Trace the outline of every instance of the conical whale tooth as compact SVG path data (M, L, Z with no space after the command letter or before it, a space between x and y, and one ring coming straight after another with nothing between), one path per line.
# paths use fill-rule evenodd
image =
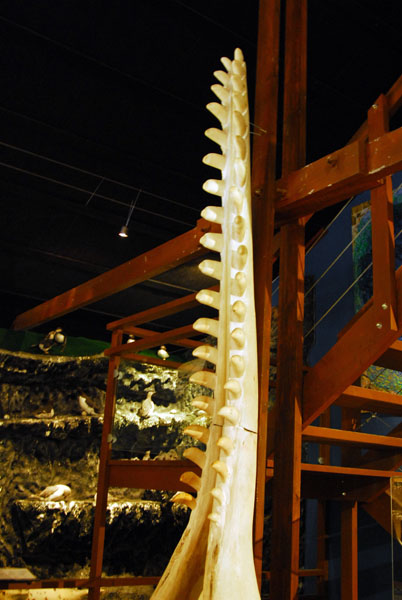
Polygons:
M196 295L196 300L202 304L212 307L219 310L220 302L220 293L212 290L204 289L199 291Z
M235 426L238 424L239 420L239 412L235 407L229 406L224 406L219 410L218 414L226 419L231 425Z
M193 424L193 425L186 427L183 431L184 434L192 437L197 440L203 442L201 443L207 444L209 439L209 430L206 428L200 425Z
M195 473L191 471L187 471L189 472L184 472L180 477L181 482L186 484L191 487L196 491L199 491L201 487L201 478Z
M228 87L230 82L230 77L228 73L222 70L218 70L213 73L215 77L223 86Z
M198 267L203 274L214 278L220 280L222 276L222 263L219 261L215 261L207 259L199 263Z
M225 505L226 501L226 499L223 490L220 488L216 487L212 489L210 493L221 505Z
M202 318L197 319L193 325L193 328L201 333L204 333L208 335L211 335L217 338L218 337L219 321L217 320L204 317L200 317Z
M231 337L233 341L236 348L241 349L244 347L245 343L245 335L244 331L240 328L235 328L231 333Z
M242 389L240 383L235 379L229 379L224 385L224 389L230 392L234 398L239 398L242 392ZM221 412L224 411L228 408L232 408L230 407L222 407L219 412L218 414L222 416L227 416Z
M225 57L221 57L221 59L220 59L222 63L228 72L229 73L231 72L232 68L232 62L229 58Z
M247 278L244 272L239 271L232 280L231 283L231 293L234 295L238 296L242 296L243 295L246 288L247 282Z
M242 77L245 75L245 69L244 62L240 61L239 61L235 59L235 60L232 61L232 72L236 75Z
M202 162L207 165L218 169L221 171L223 171L225 167L226 163L226 156L221 154L211 153L209 153L203 157Z
M212 363L216 365L218 360L218 352L217 348L209 345L201 345L194 349L192 353L195 357L205 360Z
M173 502L179 504L188 506L191 510L194 510L196 506L196 499L190 494L186 492L178 492L171 497L170 502Z
M189 447L191 448L186 448L183 453L183 456L191 461L195 464L202 469L203 469L205 465L206 457L205 452L200 449L201 448L193 447Z
M237 75L233 74L231 77L232 85L235 92L242 93L246 88L246 79Z
M238 215L234 218L232 225L232 237L238 242L244 241L243 240L245 233L246 227L245 220L242 216Z
M218 84L215 84L210 87L213 92L219 99L223 104L227 104L229 99L230 95L229 91L223 86Z
M242 356L238 355L232 355L230 359L230 372L232 376L238 377L242 377L244 373L245 369L245 364L244 359Z
M221 519L218 513L213 512L208 515L208 519L214 523L218 526L221 524ZM199 599L201 598L201 600L202 600L202 595Z
M246 132L247 128L247 124L244 117L243 116L240 112L235 110L233 114L234 127L235 135L243 136Z
M211 465L211 466L221 477L224 482L227 478L229 473L228 468L225 462L218 460Z
M228 110L219 103L215 102L211 102L206 105L207 110L213 114L220 122L223 127L225 126L228 120L228 114L229 116ZM239 136L244 134L238 132Z
M228 140L227 134L222 131L222 130L215 128L208 128L204 133L206 137L210 139L221 147L222 151L225 152L227 148Z
M236 269L241 270L245 267L247 260L248 254L247 247L241 244L236 250L232 252L232 267ZM213 234L206 234L202 237L205 237ZM219 235L218 233L214 235Z
M205 219L211 222L222 224L224 219L224 210L222 206L206 206L201 212L201 216Z
M235 143L236 157L242 159L240 160L245 160L247 153L247 145L245 140L240 136L235 136Z
M223 234L217 233L208 232L200 238L200 243L206 248L218 252L222 252L224 243Z
M234 56L235 60L236 60L240 62L244 62L244 56L242 51L240 48L236 48L234 52Z
M235 186L230 187L229 196L230 201L234 204L234 206L237 211L237 212L241 212L243 207L244 201L244 196L242 192Z
M214 390L216 385L216 374L208 371L199 371L192 374L189 379L190 382L207 387Z
M236 110L243 114L244 114L248 107L247 99L246 96L236 91L233 95L234 106Z
M208 179L210 180L205 181L202 187L205 192L222 197L224 193L225 187L225 182L222 180Z
M240 300L236 300L232 306L231 311L231 315L233 320L239 322L243 322L245 318L246 312L246 305Z
M245 162L240 159L235 159L234 162L234 166L236 177L236 182L239 187L243 187L245 183L246 179L246 173L247 175L246 167L244 163Z
M206 396L198 396L192 400L191 403L194 407L199 409L210 415L212 415L214 410L214 402L213 398Z
M233 440L226 436L221 436L223 437L220 437L217 443L217 446L222 449L225 453L226 455L230 455L232 452L234 448L234 444Z

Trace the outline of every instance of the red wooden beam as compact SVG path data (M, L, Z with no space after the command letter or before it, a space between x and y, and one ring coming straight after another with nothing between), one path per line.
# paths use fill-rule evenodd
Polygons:
M365 388L351 385L347 387L341 395L335 402L336 405L343 407L376 412L398 416L402 416L402 396L375 389Z
M402 448L402 438L369 434L353 431L322 427L308 426L303 433L303 437L304 441L325 444L345 446L357 446L363 448L392 449Z
M358 524L357 520L358 512L358 507L357 502L352 502L341 505L341 596L342 600L358 600L358 551L357 530Z
M188 325L176 329L146 337L142 339L129 343L116 345L109 348L104 351L105 356L122 356L130 354L134 354L141 350L157 347L163 344L173 343L189 335L199 335L199 332L195 331L192 325Z
M382 178L402 169L402 127L383 135L379 138L366 144L359 140L283 177L277 182L278 196L276 203L276 213L277 223L284 223L308 215L365 190L374 188L382 183Z
M12 327L17 330L34 327L78 309L137 284L204 254L208 251L198 243L201 235L217 226L200 218L195 228L133 259L39 305L17 316Z
M186 460L162 460L136 461L128 459L109 460L110 475L109 486L114 487L165 490L194 492L194 490L180 481L180 476L187 471L192 471L201 476L201 470L191 462Z
M153 336L159 333L155 331L137 327L126 326L124 333L131 334L137 337L141 338ZM191 348L195 348L201 345L197 341L189 339L179 339L181 340L176 340L175 345Z

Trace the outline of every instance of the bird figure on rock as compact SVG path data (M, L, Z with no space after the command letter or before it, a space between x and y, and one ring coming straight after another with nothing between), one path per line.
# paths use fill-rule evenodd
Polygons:
M60 484L56 484L54 485L48 486L43 490L39 493L39 497L43 498L47 501L53 501L57 502L66 499L71 494L72 490L68 485Z

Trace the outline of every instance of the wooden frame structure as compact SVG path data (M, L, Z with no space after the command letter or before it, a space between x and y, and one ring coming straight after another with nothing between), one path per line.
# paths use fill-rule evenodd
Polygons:
M395 273L391 175L402 168L402 129L388 131L389 118L402 106L402 77L370 107L367 120L346 146L305 167L306 38L307 0L286 0L286 7L282 165L282 178L275 182L278 99L278 76L281 0L260 0L255 121L266 134L254 137L252 183L254 215L256 304L259 354L259 386L260 394L257 484L255 519L255 561L258 578L269 577L271 600L295 600L300 576L316 576L323 594L327 572L324 541L325 501L331 499L342 501L342 600L357 600L357 502L362 502L369 513L391 532L390 522L382 514L390 478L402 461L402 425L386 436L362 434L352 429L363 408L402 416L401 396L355 386L356 380L372 363L402 369L402 345L397 338L402 335L402 269ZM372 192L373 297L342 332L336 344L315 366L303 374L304 227L311 214L369 188ZM152 320L195 306L194 294L109 324L112 335L104 427L103 432L90 581L79 584L90 588L90 599L98 598L100 585L109 585L101 576L107 490L110 485L145 488L176 489L181 471L192 468L187 461L139 464L112 460L110 436L114 413L115 372L121 356L144 360L137 351L171 342L189 348L198 344L191 337L197 334L188 326L160 334L138 327ZM15 318L14 329L34 327L161 273L205 252L197 241L212 225L200 219L194 229ZM318 568L302 572L299 565L300 497L318 497ZM277 404L268 417L272 263L280 250L280 278ZM273 479L273 544L277 550L273 555L270 574L262 572L262 547L266 482ZM301 459L301 440L319 443L324 464L304 464ZM331 429L328 409L333 403L343 407L342 429ZM343 446L343 466L329 465L329 445ZM346 449L351 448L370 448L363 461ZM139 340L131 344L122 343L123 333L134 333ZM145 578L132 578L124 583L154 583ZM320 425L311 425L319 417Z

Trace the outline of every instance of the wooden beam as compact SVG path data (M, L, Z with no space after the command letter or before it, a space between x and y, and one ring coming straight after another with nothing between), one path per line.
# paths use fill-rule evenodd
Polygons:
M133 336L141 338L153 336L161 332L159 332L142 328L137 327L127 326L125 329L125 333L134 335ZM189 339L185 339L175 340L175 345L191 348L195 348L201 345L197 341Z
M267 446L268 413L271 322L272 268L273 257L279 253L280 234L274 235L274 206L276 190L276 165L277 131L279 43L280 19L280 0L259 0L259 18L255 112L254 120L258 127L258 135L253 137L252 190L253 231L254 247L254 282L257 330L259 407L258 424L256 490L254 525L254 558L258 583L261 587L265 500L265 469Z
M138 352L138 351L150 348L158 347L163 344L170 343L174 343L184 337L190 335L199 335L199 332L195 331L192 325L188 325L176 329L161 333L157 333L154 335L129 343L112 346L104 351L105 356L122 356Z
M365 503L362 505L366 512L380 524L389 534L393 533L392 529L391 514L391 501L389 491L386 491L379 496L375 501Z
M195 228L135 258L41 304L17 316L13 324L13 329L18 330L32 328L102 299L112 294L117 293L188 261L204 254L208 251L199 244L199 239L206 232L217 227L201 218Z
M276 218L279 225L310 214L346 199L365 190L374 188L382 184L382 178L402 169L402 127L366 144L359 140L281 178L277 183L278 195L276 203Z
M348 387L335 402L336 405L347 408L354 408L359 410L363 410L398 416L402 416L402 396L375 389L365 388L353 385Z
M270 600L294 600L298 592L300 519L301 459L301 418L303 358L304 274L305 244L303 222L296 222L281 228L279 308L278 333L278 358L276 412L280 417L280 429L277 422L275 437L275 467L273 485L273 527L271 546L276 549L271 555ZM284 96L282 162L282 173L286 175L305 164L306 115L307 31L307 0L287 0L286 6Z
M109 460L110 475L109 486L114 487L165 490L174 491L185 491L194 493L194 489L181 482L180 477L185 471L192 471L200 476L202 471L192 462L185 460L164 460L136 461L128 459L114 460Z
M374 365L378 366L393 370L402 371L402 341L397 340L375 361Z
M318 443L345 446L356 446L364 448L389 449L398 448L402 449L402 438L369 434L354 431L350 431L331 428L313 426L309 426L304 429L303 436L304 441Z
M358 525L357 521L358 515L358 507L357 502L341 504L341 596L341 600L358 600L358 548L357 531Z

